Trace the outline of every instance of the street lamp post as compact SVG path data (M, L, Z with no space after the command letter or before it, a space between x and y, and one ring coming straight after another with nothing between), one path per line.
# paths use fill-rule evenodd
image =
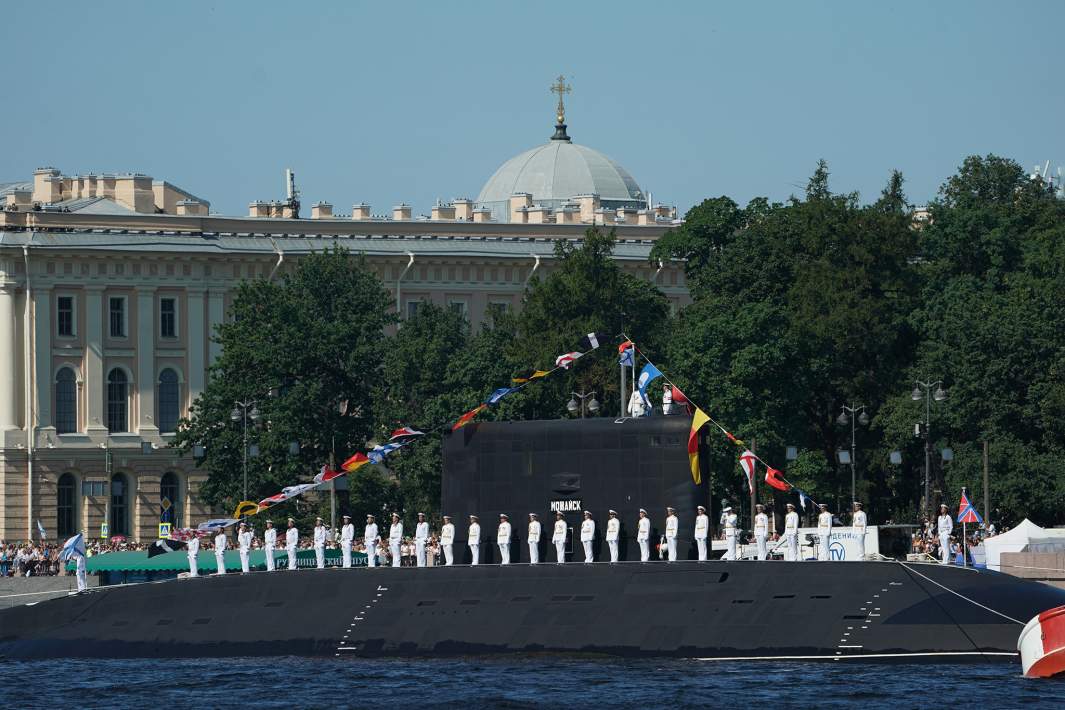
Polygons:
M841 414L836 422L843 427L850 423L852 434L849 461L851 468L851 501L856 501L856 424L868 426L869 418L865 411L865 405L843 405ZM840 463L847 463L845 460Z
M600 408L600 403L595 398L596 392L584 393L571 392L572 398L567 404L567 409L572 415L576 415L579 409L581 418L585 418L586 414L585 400L590 397L591 399L587 406L587 411L596 414ZM580 401L580 404L577 403L577 397Z
M242 500L247 500L248 492L248 475L247 462L249 450L248 443L248 419L252 419L253 425L257 424L261 416L255 401L237 401L234 408L231 412L230 417L233 422L243 421L243 442L242 453L243 475L243 495Z
M943 402L948 396L942 385L942 381L928 382L917 380L915 387L911 393L911 399L919 402L923 395L925 402L925 416L923 426L923 432L925 456L924 493L924 504L923 509L925 517L929 517L931 454L930 427L930 406L932 398L937 402Z

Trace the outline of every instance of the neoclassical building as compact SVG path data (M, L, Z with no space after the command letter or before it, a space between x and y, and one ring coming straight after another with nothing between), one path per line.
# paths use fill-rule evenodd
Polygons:
M676 220L673 208L649 206L632 177L609 159L569 141L560 109L555 137L545 146L506 162L485 185L478 198L434 206L427 217L413 218L411 208L401 203L388 217L373 217L369 205L355 204L350 215L334 215L331 204L315 203L309 219L298 218L299 204L294 189L283 202L252 202L248 217L210 215L208 202L178 187L141 175L64 175L52 168L40 169L26 182L0 183L0 481L0 540L35 538L39 520L53 540L82 530L89 537L122 535L141 540L156 537L166 499L175 525L195 525L213 514L196 495L206 475L193 461L167 448L179 420L206 385L207 367L220 353L209 335L227 316L232 288L243 279L277 277L307 254L339 243L361 254L394 295L397 310L405 317L427 302L462 310L475 325L495 306L518 308L529 277L551 273L555 241L579 239L591 223L617 228L616 259L632 274L657 284L676 307L690 301L681 264L650 264L649 249Z

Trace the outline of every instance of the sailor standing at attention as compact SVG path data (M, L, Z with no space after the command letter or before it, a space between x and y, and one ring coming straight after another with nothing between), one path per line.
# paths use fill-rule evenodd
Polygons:
M786 552L786 561L800 561L798 541L799 518L793 503L786 503L787 513L785 517L785 527L784 534L787 545Z
M479 562L480 531L479 518L475 515L471 515L469 519L470 520L468 532L468 544L471 554L471 565L477 565Z
M399 514L394 512L392 515L392 523L390 528L389 541L390 554L392 559L391 567L400 567L402 562L401 547L403 536L403 526Z
M349 515L342 515L344 522L341 532L342 564L344 568L350 568L352 565L352 549L354 537L354 527L351 523L351 519Z
M367 515L366 524L364 531L364 545L367 557L367 567L377 567L377 555L379 539L379 532L373 515Z
M595 533L595 524L590 511L583 511L584 519L581 528L581 540L584 550L585 556L584 563L591 563L594 561L593 548L593 544Z
M250 572L249 563L250 549L253 536L246 523L241 522L239 526L239 531L237 536L242 574L246 574Z
M443 523L440 536L440 543L443 551L445 562L445 566L453 566L453 547L455 532L455 527L451 521L451 517L446 515L442 517Z
M227 547L227 539L224 530L220 530L214 540L214 544L216 563L216 574L220 575L225 574L225 570L224 553Z
M539 544L541 532L541 526L536 513L530 513L529 516L528 532L529 564L537 564L539 560Z
M867 518L866 514L862 509L862 503L855 501L853 507L852 527L857 538L858 553L857 560L861 561L865 559L865 538L867 527Z
M698 513L696 520L694 534L698 550L698 561L707 561L707 542L709 523L709 519L706 513L706 508L700 504L697 508Z
M273 525L272 521L268 520L265 525L264 539L265 562L267 571L275 571L275 566L274 553L277 541L277 532Z
M286 549L288 560L288 570L297 570L297 550L299 539L298 529L296 528L294 519L290 517L287 522L288 527L286 531Z
M668 557L668 562L674 562L677 558L677 538L679 527L679 521L676 515L674 507L667 507L666 532L665 534L667 543Z
M198 577L198 555L200 543L198 536L194 535L188 540L186 549L189 563L189 577Z
M76 579L77 591L82 592L87 589L86 570L86 555L78 551L72 555L75 561Z
M950 559L951 550L950 539L953 527L953 521L945 504L940 504L940 514L937 521L937 527L940 544L941 554L940 564L948 564Z
M429 526L424 513L418 513L418 521L415 532L416 558L416 566L421 567L426 567L426 547L429 536Z
M639 511L639 519L637 533L637 541L639 545L640 551L641 562L647 562L649 558L650 522L646 509L641 508Z
M616 511L611 509L608 512L609 517L607 525L605 538L607 542L610 554L610 562L614 563L618 562L619 554L619 545L620 523Z
M313 532L313 545L315 553L317 569L324 569L325 565L325 548L327 537L327 531L325 526L321 517L318 517Z
M738 530L738 516L730 506L724 509L725 517L725 535L727 546L727 550L724 559L728 561L736 561L738 558L737 546Z
M510 550L511 528L507 514L500 514L500 520L497 531L497 543L500 553L500 565L506 565L510 564Z
M766 560L768 556L767 544L768 528L768 517L764 511L764 506L757 503L754 524L754 532L758 553L758 559L762 561Z
M557 564L563 564L565 561L565 547L567 527L562 512L556 512L556 519L553 530L552 541L556 550L556 560Z
M827 504L821 503L819 507L821 511L818 518L819 553L818 558L823 561L830 561L829 545L831 536L832 524L832 515L827 508Z

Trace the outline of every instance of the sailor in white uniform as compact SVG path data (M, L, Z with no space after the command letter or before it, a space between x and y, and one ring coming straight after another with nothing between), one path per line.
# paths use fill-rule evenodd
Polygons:
M827 504L821 503L819 507L821 511L818 517L819 552L818 559L824 561L830 561L830 556L829 548L832 526L832 515L827 508Z
M327 529L324 525L323 519L318 516L313 532L313 545L315 553L317 569L324 569L325 565L325 547L327 539Z
M200 544L199 537L194 535L187 543L186 548L189 565L189 577L198 577L198 555Z
M445 566L453 566L453 547L455 536L455 528L450 516L443 516L443 524L441 528L440 539L441 549L442 547L445 562Z
M529 513L528 535L527 539L529 551L529 564L537 564L539 560L539 545L541 533L541 526L536 513Z
M697 544L698 554L698 561L707 561L707 542L709 526L709 520L704 506L700 505L697 508L697 515L695 524L694 535Z
M479 564L479 552L481 531L477 515L471 515L469 519L470 520L468 532L468 545L471 555L471 565L475 565Z
M592 563L594 560L593 546L595 534L595 522L590 511L583 511L584 519L581 526L581 540L585 556L584 563Z
M637 540L640 550L640 556L641 562L648 562L650 551L649 547L650 531L651 525L646 509L641 508L639 511L639 518L637 532Z
M267 571L275 571L275 561L274 557L277 541L277 531L273 526L272 521L268 520L265 525L264 538L265 563Z
M389 547L392 560L391 567L400 567L402 562L401 551L401 547L403 536L403 526L398 513L392 513L392 522L389 534Z
M497 530L497 543L500 554L500 565L506 565L510 564L510 552L511 526L507 514L500 514L500 521Z
M799 518L793 503L786 503L787 513L785 517L785 524L784 535L787 546L786 551L786 561L800 561L798 540Z
M725 517L724 527L727 550L723 559L729 561L736 561L738 557L737 545L738 541L738 516L730 506L724 509Z
M940 513L937 520L937 527L941 551L941 557L940 564L949 564L951 551L950 539L953 527L953 521L948 511L948 507L943 503L940 507Z
M214 539L214 543L216 563L216 574L220 575L225 574L224 552L227 547L227 539L224 530L220 530Z
M297 550L299 539L299 535L293 518L288 518L286 534L286 551L288 559L287 564L289 570L297 570Z
M858 555L856 560L861 561L865 559L865 537L867 529L867 518L866 514L862 509L862 503L855 501L853 505L852 527L857 539Z
M674 562L677 558L677 538L679 527L679 521L676 515L674 507L667 507L666 531L665 534L668 552L668 562Z
M239 530L237 538L241 565L242 574L247 574L250 570L249 561L251 544L253 536L246 523L241 522L239 526Z
M378 559L379 532L373 515L367 515L364 531L364 545L367 557L367 567L376 567Z
M421 567L426 567L426 548L429 536L429 526L424 513L418 513L418 521L415 532L416 560L416 566Z
M567 528L564 518L563 513L559 511L556 514L556 520L553 529L552 541L556 550L556 560L557 564L563 564L565 561L565 548Z
M766 560L768 556L767 542L768 532L768 517L764 511L764 506L761 504L757 504L754 522L754 532L758 553L758 559L762 561Z
M351 568L352 564L352 549L354 538L354 527L348 514L342 516L344 522L341 531L342 565L345 568Z
M86 568L86 556L78 552L73 555L75 560L76 578L77 589L79 593L87 589ZM197 550L198 548L198 539L197 541Z
M612 509L608 511L609 520L608 518L605 538L609 548L611 564L618 562L619 554L620 521L617 516L617 512Z

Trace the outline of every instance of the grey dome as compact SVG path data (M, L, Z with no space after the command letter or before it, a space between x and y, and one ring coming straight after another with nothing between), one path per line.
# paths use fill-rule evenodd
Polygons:
M505 202L515 193L530 193L535 204L556 204L583 194L598 194L604 203L619 201L635 205L645 203L645 196L633 177L622 167L604 155L590 148L572 143L568 140L553 140L520 154L504 163L485 184L476 201L482 204Z

